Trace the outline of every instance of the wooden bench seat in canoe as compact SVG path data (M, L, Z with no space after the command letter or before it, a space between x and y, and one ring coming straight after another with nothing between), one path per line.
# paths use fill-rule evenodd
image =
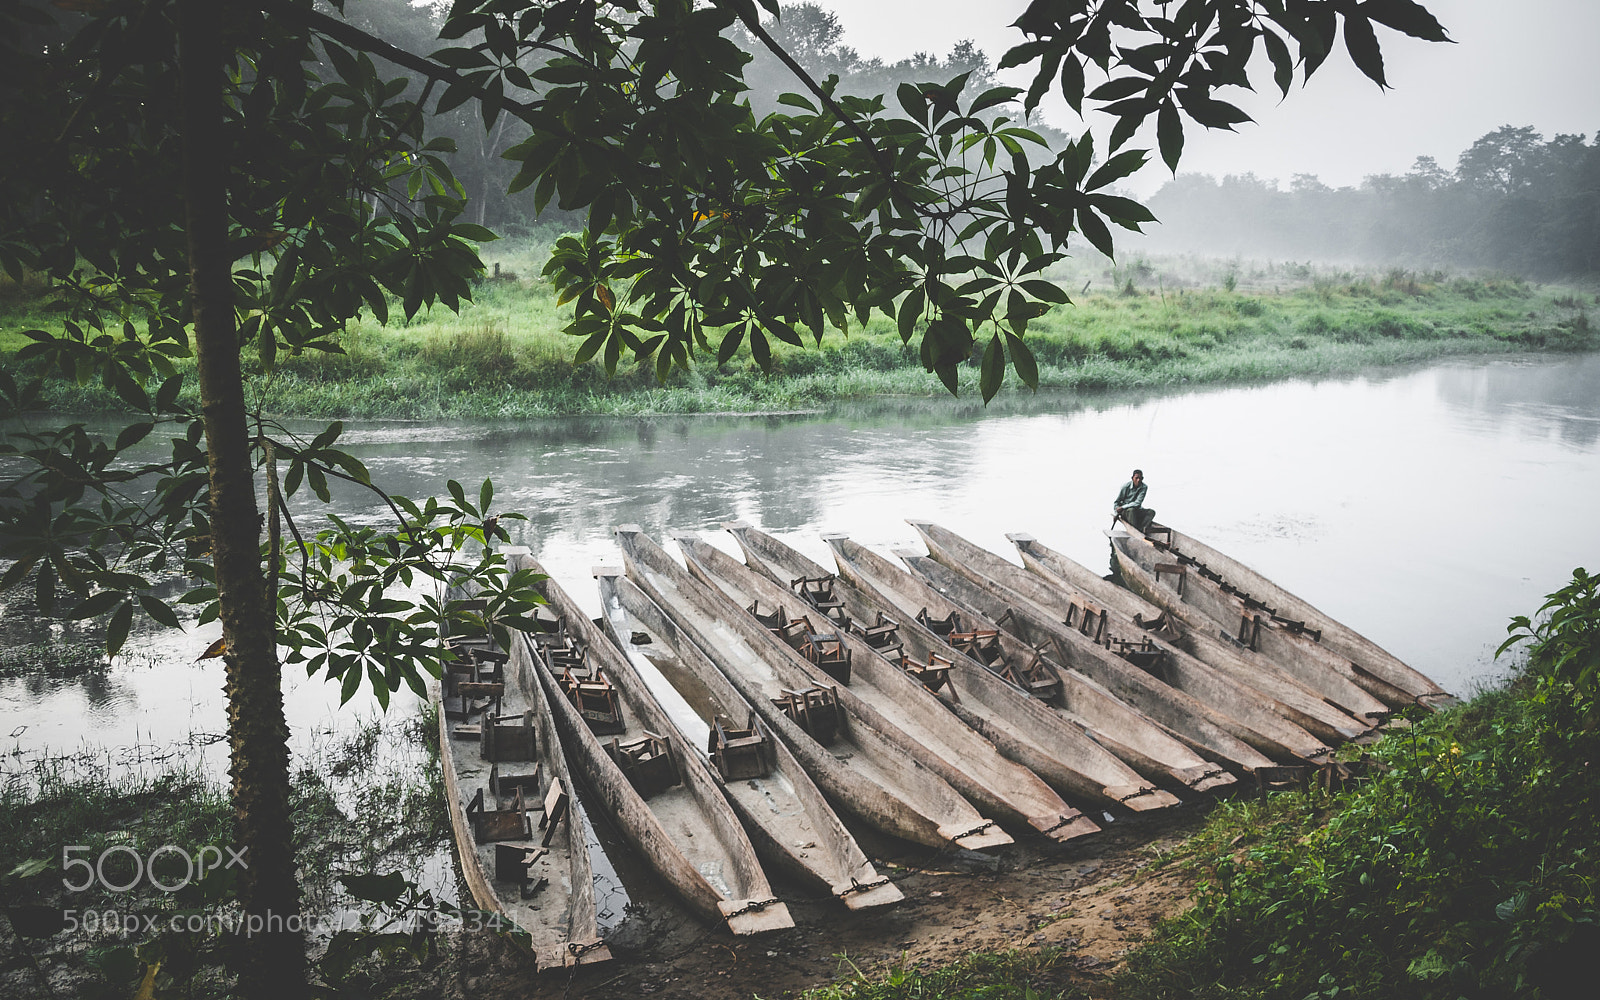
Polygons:
M771 699L772 703L823 746L830 745L838 734L839 720L839 710L836 694L832 688L814 687L803 690L783 689L781 695Z
M916 620L941 638L948 641L948 637L951 633L960 631L961 623L959 614L953 610L946 618L933 618L924 606L916 615Z
M709 733L707 750L714 766L725 782L764 777L771 772L775 760L773 747L753 712L747 720L744 728L737 728L728 716L720 714L716 715Z
M1166 653L1147 637L1135 640L1112 637L1106 640L1106 647L1117 656L1148 672L1161 663Z
M800 577L791 581L790 588L812 607L819 611L826 617L838 623L843 623L848 620L842 601L837 598L834 592L834 576L826 575L821 577L813 578Z
M1107 634L1109 616L1106 609L1096 607L1084 601L1073 599L1069 605L1064 624L1069 627L1074 628L1097 643L1104 645L1108 641Z
M473 673L464 674L452 669L446 669L441 676L441 707L447 719L467 721L472 716L483 712L499 713L505 688L502 674L491 680L478 680ZM473 735L464 729L460 735L469 738Z
M569 667L558 674L560 687L593 733L597 735L612 735L624 732L626 727L617 693L605 673L597 668L583 673L576 672Z
M641 797L647 799L658 793L681 783L667 741L660 735L647 731L641 738L625 743L615 739L604 745L606 751Z
M480 752L483 759L493 762L531 761L536 759L537 751L532 709L519 714L506 716L485 713L480 726Z
M747 610L763 627L773 631L777 631L789 622L784 606L778 606L772 613L764 613L760 611L761 602L758 600L751 603Z
M531 839L531 830L527 815L527 808L520 785L516 790L509 805L502 809L497 800L492 810L485 805L485 788L479 787L466 808L467 818L472 825L474 838L480 842Z
M848 620L847 629L854 634L859 635L875 648L882 650L887 649L898 644L897 637L899 623L885 615L880 609L876 614L876 620L871 626L864 626L853 620Z
M937 693L942 689L947 691L951 699L958 704L961 700L959 694L950 680L949 674L954 665L952 660L930 651L928 664L918 663L902 653L897 662L906 672L920 681L929 692Z
M969 656L987 666L991 666L1002 654L998 630L973 630L971 631L952 631L945 637L947 642L959 652Z
M826 672L829 676L843 684L849 684L851 667L851 652L839 633L819 633L808 615L787 621L779 627L768 626L770 631L811 663Z

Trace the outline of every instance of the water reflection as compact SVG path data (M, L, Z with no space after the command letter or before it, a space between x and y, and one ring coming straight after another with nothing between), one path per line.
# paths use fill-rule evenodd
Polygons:
M775 532L821 563L830 562L818 533L838 529L879 548L913 541L903 517L929 517L1009 557L1005 532L1026 530L1089 566L1106 566L1105 528L1111 498L1134 465L1147 470L1151 505L1168 521L1240 558L1358 628L1452 689L1494 670L1489 658L1511 615L1530 613L1579 563L1600 568L1600 530L1586 517L1569 517L1560 533L1529 528L1600 493L1600 355L1460 361L1337 378L1159 393L1057 393L1003 398L987 410L971 399L877 399L815 413L751 417L582 418L441 425L379 422L351 425L344 440L388 489L410 496L442 495L445 479L459 479L472 497L484 477L496 482L496 510L519 509L531 520L507 525L591 614L600 610L589 569L618 561L610 529L632 521L662 541L672 531L698 531L725 548L720 522L739 517ZM225 728L219 669L190 662L215 634L202 629L183 636L141 632L130 643L130 665L74 681L0 680L0 734L25 724L20 744L70 749L86 742L163 745ZM318 679L285 679L297 746L319 725L341 725L336 690ZM0 603L0 640L10 645L50 634L73 640L92 633L25 613L9 595ZM384 523L389 514L371 494L342 483L335 492L339 514L357 523ZM314 518L320 505L306 495L294 498L297 512ZM209 767L221 764L220 750L200 748Z
M1440 367L1437 383L1439 398L1463 419L1531 436L1549 436L1571 447L1584 450L1593 448L1600 439L1600 416L1595 411L1596 380L1593 357L1575 356L1550 364L1509 364L1494 366L1455 365Z

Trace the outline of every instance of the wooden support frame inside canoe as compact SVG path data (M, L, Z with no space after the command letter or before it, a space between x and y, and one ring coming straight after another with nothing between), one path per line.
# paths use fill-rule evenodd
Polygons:
M667 740L658 734L646 731L641 738L625 743L613 739L605 745L605 750L641 797L646 799L666 789L680 784L681 780Z
M1155 563L1152 568L1155 581L1159 586L1163 575L1176 579L1176 584L1168 584L1177 595L1183 595L1187 577L1187 567L1179 563Z
M805 643L806 637L814 631L814 627L808 616L802 616L798 618L785 620L774 626L768 626L770 631L787 645L794 649L799 650Z
M987 666L990 666L1002 657L1002 651L998 630L972 630L970 631L952 631L945 640L956 650Z
M540 769L536 763L532 772L502 774L499 763L491 764L488 786L490 794L498 800L509 798L521 791L525 799L530 795L537 794L540 783Z
M552 843L561 823L565 818L570 824L570 795L558 776L552 778L543 800L543 814L539 826L542 831L541 844L547 847Z
M801 690L783 689L781 695L770 700L812 737L825 746L833 742L838 732L840 710L838 705L836 688L819 686Z
M849 685L853 653L840 633L821 633L807 632L798 651L808 660L841 684Z
M898 636L899 622L888 617L881 609L876 612L876 620L872 625L864 626L853 620L848 620L847 630L859 636L873 647L882 650L898 645Z
M597 735L615 735L626 731L626 726L617 692L604 672L597 668L586 678L567 669L560 676L560 686L591 730Z
M494 855L494 877L496 881L514 882L521 885L524 896L534 893L548 883L547 879L540 877L535 885L529 885L534 879L533 868L548 852L547 848L500 843L496 843Z
M928 664L919 664L902 655L898 662L906 672L921 682L928 691L936 694L942 689L947 691L952 701L959 704L961 700L957 690L950 680L949 673L954 667L954 661L930 651Z
M1109 623L1109 616L1106 609L1097 607L1079 599L1074 598L1070 601L1066 618L1062 621L1066 626L1075 629L1098 644L1107 645L1110 640L1108 635Z
M764 613L760 611L761 602L758 598L746 609L761 625L769 630L776 632L788 624L789 620L784 607L780 604L772 613Z
M776 762L776 754L770 736L755 714L751 712L744 728L737 728L726 715L716 714L708 735L708 753L715 768L725 782L763 777L771 772Z
M948 636L953 632L959 632L961 628L961 622L959 614L953 610L946 618L933 618L924 606L915 616L916 620L942 639L948 640Z
M835 593L835 578L832 574L814 578L800 577L791 581L790 588L810 606L820 612L829 619L841 624L848 621L842 601L838 599Z
M567 633L561 633L538 644L539 652L551 675L556 677L571 676L583 680L588 680L592 672L587 650L581 641Z
M1154 643L1148 636L1143 636L1136 640L1108 637L1105 644L1107 649L1119 657L1148 672L1160 665L1165 659L1165 651Z
M489 809L485 803L485 788L479 787L466 809L467 820L472 824L474 838L481 842L531 839L531 833L525 801L520 787L517 788L509 807Z
M482 758L491 762L506 761L530 761L536 759L537 751L533 712L530 708L520 715L502 716L486 713L481 721L480 740L480 753Z
M503 673L502 679L487 681L474 679L475 674L464 674L453 669L446 669L441 676L441 709L447 719L468 720L472 715L483 713L499 714L504 693Z
M1055 702L1062 691L1060 678L1055 671L1045 660L1043 654L1044 645L1055 640L1047 640L1045 644L1032 649L1032 654L1028 661L1020 664L1005 660L998 671L1000 676L1042 701Z

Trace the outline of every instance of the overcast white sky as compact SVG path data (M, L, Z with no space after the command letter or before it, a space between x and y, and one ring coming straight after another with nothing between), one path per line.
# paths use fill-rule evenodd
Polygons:
M1391 91L1382 91L1355 70L1342 50L1322 66L1305 89L1297 86L1280 102L1268 68L1255 75L1261 80L1258 96L1236 90L1221 92L1257 119L1232 133L1191 128L1180 170L1218 175L1250 171L1287 182L1294 173L1313 173L1332 186L1356 184L1368 173L1405 173L1418 155L1432 155L1447 169L1475 139L1504 124L1532 125L1547 138L1561 132L1593 135L1600 126L1600 7L1596 0L1423 0L1457 44L1425 44L1379 27ZM944 54L960 39L972 37L993 61L1024 37L1009 25L1026 6L1024 0L813 0L839 13L847 45L892 61L922 50ZM1059 97L1045 108L1046 122L1075 135L1084 128ZM1149 194L1171 175L1156 161L1132 185L1139 194ZM1096 124L1097 139L1109 134L1105 124ZM1025 87L1027 75L1007 81Z

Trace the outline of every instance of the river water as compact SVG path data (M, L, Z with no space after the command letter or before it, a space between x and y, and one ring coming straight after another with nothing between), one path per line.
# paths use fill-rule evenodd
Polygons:
M529 515L510 529L593 614L600 610L590 567L618 562L610 528L631 521L663 541L670 532L699 531L733 551L719 524L736 517L775 533L827 565L823 531L841 531L880 549L916 543L905 517L932 519L1010 558L1006 532L1023 531L1105 572L1110 501L1135 465L1144 469L1159 518L1235 556L1372 638L1452 691L1464 693L1498 675L1492 656L1512 615L1529 614L1580 565L1600 570L1600 524L1593 515L1600 490L1600 355L1457 360L1339 378L1127 394L1047 394L1003 399L987 409L947 398L878 400L818 414L740 417L577 418L518 423L352 425L344 438L382 484L407 496L442 494L445 480L496 482L496 507ZM0 743L12 775L29 756L65 753L93 766L134 766L180 757L220 775L225 765L221 664L194 660L216 634L201 628L185 634L138 632L123 659L105 674L71 681L33 677L0 681ZM309 760L333 733L379 714L365 698L340 710L336 685L292 675L285 682L295 749ZM12 601L0 627L7 642L74 633L68 626L29 618ZM342 516L379 523L384 512L362 497L339 497ZM415 702L401 696L389 714L411 711Z

